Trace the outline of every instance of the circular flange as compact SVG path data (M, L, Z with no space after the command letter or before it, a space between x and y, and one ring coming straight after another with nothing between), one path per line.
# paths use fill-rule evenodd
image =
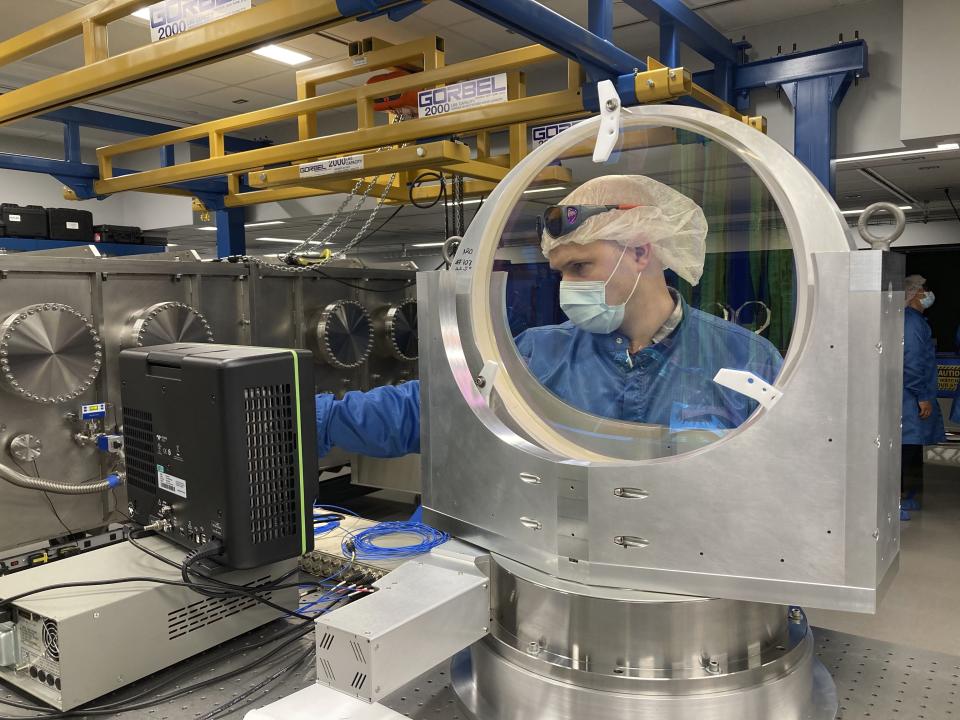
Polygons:
M24 433L16 436L10 441L9 447L9 451L12 457L20 462L30 463L36 461L40 456L42 452L42 441L38 436L28 433Z
M315 345L320 357L328 364L338 369L354 369L366 362L372 350L374 342L374 333L372 321L365 307L358 302L350 300L341 300L328 305L322 312L320 318L315 327Z
M416 299L410 298L392 307L387 311L385 329L390 345L391 353L395 359L403 361L414 361L418 359L418 336L417 303Z
M137 314L125 335L123 347L143 347L174 343L193 343L214 342L214 337L210 326L203 314L189 305L174 301L156 303Z
M98 375L102 361L102 343L90 319L68 305L53 303L43 303L24 307L8 316L0 326L0 381L11 392L26 399L46 404L63 402L78 397L89 388Z

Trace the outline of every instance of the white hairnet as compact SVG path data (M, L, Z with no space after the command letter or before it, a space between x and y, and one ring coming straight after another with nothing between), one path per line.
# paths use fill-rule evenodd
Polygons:
M554 238L544 230L542 240L542 250L545 256L559 245L569 243L587 244L599 240L615 241L626 247L632 247L651 244L655 256L665 268L670 268L682 278L693 285L698 283L703 271L707 223L701 208L688 197L662 183L642 175L610 175L591 179L570 193L560 204L569 205L596 205L633 204L639 207L623 210L614 210L588 218L583 224L572 232L559 238Z
M906 276L904 284L905 300L907 303L911 302L918 292L920 292L926 283L926 279L922 276L917 274Z

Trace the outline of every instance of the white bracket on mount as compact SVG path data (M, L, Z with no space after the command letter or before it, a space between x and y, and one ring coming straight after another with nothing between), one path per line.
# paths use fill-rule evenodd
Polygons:
M620 115L622 108L622 104L613 82L609 80L603 80L597 84L597 90L601 116L600 125L592 159L594 163L602 163L608 160L619 139Z
M746 371L723 368L714 376L714 382L756 400L762 407L769 409L779 401L784 394L779 390L751 372Z

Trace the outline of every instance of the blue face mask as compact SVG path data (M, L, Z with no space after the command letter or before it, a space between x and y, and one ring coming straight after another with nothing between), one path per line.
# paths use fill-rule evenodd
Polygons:
M611 333L620 327L623 322L626 305L635 293L640 277L639 273L630 294L622 304L610 305L606 303L606 287L617 270L626 252L626 246L613 271L606 281L560 281L559 300L561 308L570 320L580 328L591 333L604 334Z
M920 299L920 304L925 310L930 308L934 304L935 298L935 294L931 291L927 290L923 298Z

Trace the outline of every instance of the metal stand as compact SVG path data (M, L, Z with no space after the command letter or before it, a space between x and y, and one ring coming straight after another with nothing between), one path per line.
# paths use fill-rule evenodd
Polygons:
M809 720L828 720L836 715L837 701L832 681L814 656L812 635L802 611L774 605L581 587L578 593L557 585L555 580L528 570L518 575L520 566L510 563L510 570L496 563L491 573L494 607L491 635L453 663L452 678L456 694L476 720L518 720L531 717L586 718L597 720L685 718Z

